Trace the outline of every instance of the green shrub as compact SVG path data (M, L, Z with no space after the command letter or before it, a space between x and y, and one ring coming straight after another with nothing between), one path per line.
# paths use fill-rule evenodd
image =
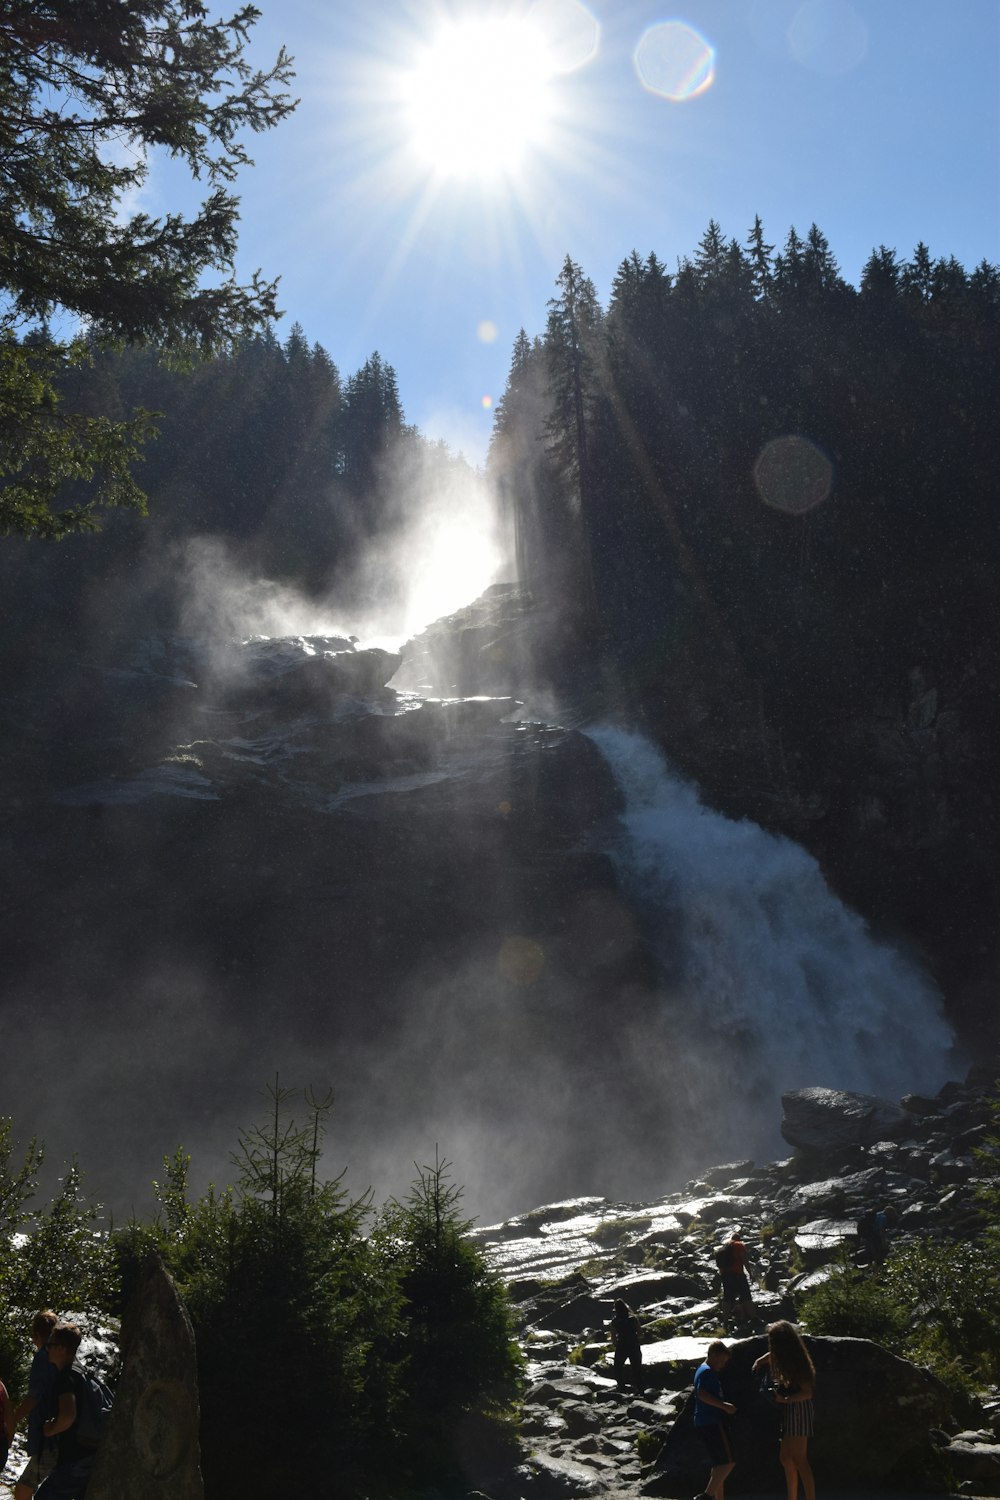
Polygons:
M1000 1275L992 1249L982 1243L964 1242L947 1244L916 1242L900 1246L880 1270L878 1280L890 1298L907 1309L909 1329L905 1347L909 1357L916 1357L918 1351L931 1351L930 1363L936 1374L956 1361L983 1383L1000 1378Z
M857 1271L848 1270L831 1278L804 1297L799 1309L799 1318L808 1331L817 1335L853 1337L869 1339L895 1352L900 1353L908 1321L907 1310L896 1301L886 1289Z
M590 1237L600 1245L610 1248L616 1246L630 1233L638 1233L650 1228L653 1220L647 1216L637 1216L629 1219L618 1218L601 1220L592 1233Z

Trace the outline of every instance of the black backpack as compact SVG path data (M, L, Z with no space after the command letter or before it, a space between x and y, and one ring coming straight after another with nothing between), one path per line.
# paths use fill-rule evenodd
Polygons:
M105 1434L114 1402L114 1394L108 1386L89 1370L79 1369L75 1372L82 1378L78 1386L81 1396L77 1418L77 1439L84 1447L97 1448Z
M869 1239L873 1235L875 1228L875 1210L867 1209L856 1222L856 1232L859 1238L863 1240Z

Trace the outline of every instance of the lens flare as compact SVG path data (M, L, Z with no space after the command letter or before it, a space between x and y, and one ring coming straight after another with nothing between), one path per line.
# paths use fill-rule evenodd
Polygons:
M756 460L753 471L754 481L761 500L769 506L793 515L805 514L826 500L831 492L833 483L833 466L825 454L807 438L793 434L774 439L767 443Z
M487 411L491 409L493 405L493 399L491 395L485 394L481 399L482 408Z
M706 91L714 81L715 67L715 50L695 28L678 19L653 25L644 33L636 49L633 59L635 70L643 86L649 91L675 102L684 102Z
M484 319L477 326L477 338L484 343L491 343L495 342L498 336L498 329L496 324L492 320Z

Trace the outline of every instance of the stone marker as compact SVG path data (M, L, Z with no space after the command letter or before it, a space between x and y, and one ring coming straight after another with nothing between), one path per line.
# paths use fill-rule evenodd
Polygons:
M139 1287L123 1326L122 1367L108 1430L101 1445L87 1493L89 1500L121 1500L125 1496L154 1500L203 1500L204 1492L200 1467L198 1386L194 1336L188 1314L159 1258L153 1256L145 1267Z

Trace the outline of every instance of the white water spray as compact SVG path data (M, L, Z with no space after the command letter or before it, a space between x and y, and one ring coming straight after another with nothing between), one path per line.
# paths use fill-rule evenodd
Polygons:
M623 841L615 853L621 880L643 915L663 973L670 1015L669 1046L673 1067L692 1102L701 1097L733 1123L744 1121L749 1139L730 1131L730 1147L757 1149L765 1120L770 1135L780 1114L780 1093L816 1084L898 1098L905 1092L938 1089L948 1075L952 1039L935 985L911 959L871 937L862 919L833 896L814 858L799 846L748 821L736 822L701 805L696 790L673 773L657 749L638 735L606 726L588 732L609 763L626 801Z

